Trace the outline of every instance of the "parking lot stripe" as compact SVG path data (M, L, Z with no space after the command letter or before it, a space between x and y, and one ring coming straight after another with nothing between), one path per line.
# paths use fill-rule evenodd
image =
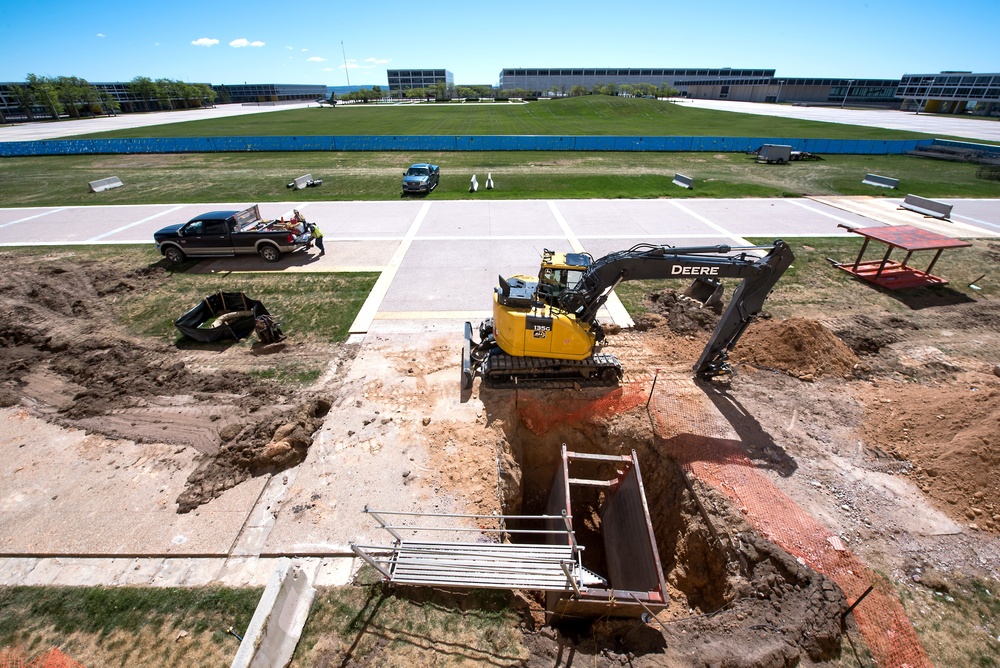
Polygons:
M583 247L579 240L569 226L567 222L556 205L554 201L549 200L547 203L550 210L570 244L574 252L579 253L585 252Z
M92 243L100 240L149 221L174 212L181 209L187 205L178 205L171 209L154 214L138 221L133 222L102 234L91 238L87 240L87 243Z
M349 332L351 334L362 334L367 332L395 276L413 241L416 237L416 233L431 207L431 202L424 202L385 269L378 278L370 293L351 326Z
M699 221L717 231L730 240L735 241L738 246L748 246L752 245L749 241L736 235L717 224L676 201L677 200L667 200L670 204Z
M62 207L38 214L24 218L8 222L1 225L0 224L0 228L3 228L12 225L28 221L59 212L66 210L67 207Z

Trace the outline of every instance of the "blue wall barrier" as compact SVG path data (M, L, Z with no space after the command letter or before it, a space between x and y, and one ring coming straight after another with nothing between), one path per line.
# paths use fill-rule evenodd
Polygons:
M353 151L420 152L455 151L567 151L705 152L743 152L755 150L764 144L787 144L798 150L822 154L903 154L941 140L841 140L827 139L720 137L663 137L526 135L522 136L294 136L56 140L21 142L0 142L0 157L55 155L196 153L217 152Z

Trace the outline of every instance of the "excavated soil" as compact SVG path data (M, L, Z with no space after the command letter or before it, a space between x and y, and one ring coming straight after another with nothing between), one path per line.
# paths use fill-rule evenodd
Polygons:
M419 489L427 508L455 500L456 513L539 512L563 443L573 451L612 454L637 453L671 605L659 616L668 629L610 618L543 628L539 600L525 601L536 625L523 639L532 656L523 666L550 666L572 654L587 665L699 665L751 667L828 664L845 650L839 618L847 603L838 588L747 526L738 508L675 464L642 407L596 412L579 408L613 395L606 390L531 392L476 390L482 411L448 413L440 397L439 377L458 378L454 348L385 351L368 363L378 365L349 387L329 378L307 389L293 389L251 374L259 348L186 348L131 335L115 322L115 299L167 279L163 268L86 263L68 253L53 252L30 263L0 252L0 405L20 405L48 421L120 439L197 448L201 458L177 504L178 512L189 512L249 477L291 468L302 462L330 411L337 410L335 452L365 453L374 461L404 461L399 486ZM1000 577L1000 498L997 439L1000 428L1000 379L994 374L1000 342L1000 304L986 299L893 313L826 311L824 320L763 318L750 327L730 356L737 373L720 391L733 410L725 414L755 465L873 567L896 581L916 582L931 569L948 576ZM722 309L705 309L673 293L658 293L635 330L609 334L606 348L622 360L629 383L662 373L688 377ZM603 559L596 492L577 499L587 560L598 569ZM299 343L292 338L281 351L353 368L363 362L346 348Z
M254 353L207 347L181 351L174 345L128 335L115 321L112 305L118 295L140 291L168 278L160 265L139 268L91 263L67 253L43 256L35 263L16 262L10 254L0 254L0 404L4 407L24 403L39 415L58 424L114 438L195 447L203 457L178 501L178 512L187 513L252 476L280 471L301 462L331 404L328 398L305 396L249 374ZM320 351L292 350L294 354L323 354L326 362L334 353L331 349Z

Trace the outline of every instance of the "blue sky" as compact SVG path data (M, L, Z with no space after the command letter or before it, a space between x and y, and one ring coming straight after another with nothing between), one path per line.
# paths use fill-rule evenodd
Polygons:
M701 67L774 68L779 76L882 78L945 70L1000 71L1000 3L995 0L910 1L870 0L711 2L661 0L545 2L514 0L385 0L366 3L224 0L95 3L65 0L37 1L8 2L0 14L0 81L22 81L26 74L79 76L93 82L126 81L138 75L210 83L297 83L335 85L386 85L386 68L445 68L453 71L457 84L495 84L503 67Z

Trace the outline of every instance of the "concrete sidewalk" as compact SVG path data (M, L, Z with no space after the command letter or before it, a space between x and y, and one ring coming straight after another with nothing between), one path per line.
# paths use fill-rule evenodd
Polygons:
M812 107L718 100L676 99L677 103L696 108L789 118L917 132L939 137L948 136L995 142L1000 142L1000 122L994 119L932 114L921 114L891 110L841 108L834 106L818 106Z

